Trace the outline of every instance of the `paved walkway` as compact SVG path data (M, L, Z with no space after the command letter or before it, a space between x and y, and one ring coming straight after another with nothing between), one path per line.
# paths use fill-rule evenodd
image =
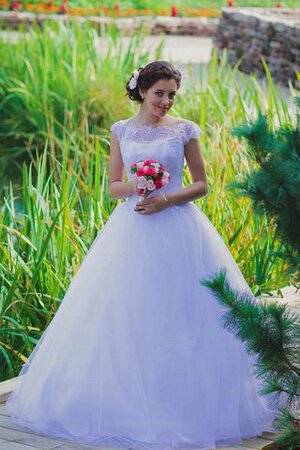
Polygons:
M260 298L268 301L275 302L278 304L286 304L288 309L293 313L297 314L300 319L300 290L293 286L287 286L281 289L281 290L284 297L283 298L278 295L277 296L274 290L273 295L274 296L269 296L265 295Z
M195 82L199 81L201 72L201 66L208 64L211 58L213 47L213 39L209 37L189 36L180 36L167 35L163 36L148 36L143 42L143 50L152 50L152 55L162 39L164 42L161 59L167 60L173 63L182 73L182 85L180 89L182 93L186 88L186 80L191 80ZM292 101L289 89L281 85L275 86L275 91L280 89L290 109L292 105ZM101 37L101 45L99 40L97 46L100 54L106 50L108 45L108 39ZM130 42L130 37L123 37L123 45L122 54L125 54ZM257 82L259 86L263 86L263 79L258 78ZM237 72L236 77L237 82L240 82L239 74ZM243 74L247 81L250 75ZM187 71L191 77L186 77Z
M186 90L187 71L191 76L193 81L198 82L200 75L200 67L207 64L210 61L213 48L213 39L209 37L189 36L163 35L165 36L149 36L144 39L143 44L143 50L153 50L152 55L162 39L164 42L163 49L161 58L172 62L181 72L183 76L182 83L180 90L182 92ZM21 35L15 31L2 31L2 36L6 40L16 42ZM109 38L102 37L97 43L97 47L100 54L107 50ZM292 100L288 87L279 86L290 109L292 105ZM131 37L123 37L123 47L122 54L126 53ZM263 79L257 79L258 84L262 87ZM29 35L28 33L23 33L22 37ZM245 75L246 80L249 75ZM237 82L239 78L237 74Z
M162 39L164 40L164 47L162 59L170 60L170 59L177 63L184 64L192 63L193 64L206 63L210 60L213 43L211 38L192 36L169 36L149 36L144 39L143 44L143 50L154 50ZM29 36L27 32L21 34L15 31L2 31L1 34L5 41L17 42L20 37ZM101 49L106 50L108 46L109 38L102 37L98 39L98 48L101 53ZM124 37L122 38L124 53L127 49L131 39L130 37ZM100 40L101 38L101 46L100 44Z

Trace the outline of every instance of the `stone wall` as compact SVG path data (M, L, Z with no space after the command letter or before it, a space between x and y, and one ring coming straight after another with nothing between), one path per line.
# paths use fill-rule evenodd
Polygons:
M273 80L288 86L289 79L295 88L300 88L300 83L298 77L300 78L300 8L291 9L279 8L273 9L251 8L222 8L222 16L214 40L214 44L218 49L220 54L225 47L228 51L229 63L233 65L241 58L242 59L239 69L247 73L255 72L260 76L264 76L265 73L261 59L263 57L267 61Z
M0 20L2 28L17 29L21 23L28 28L35 22L42 26L44 22L54 20L57 22L68 22L72 21L82 23L88 21L92 23L99 28L106 29L114 23L117 29L123 30L125 35L131 35L137 30L142 27L152 35L183 35L206 36L206 37L213 36L216 32L219 21L219 18L191 17L172 17L160 16L156 17L142 16L138 16L130 18L120 18L116 19L108 17L94 16L71 16L67 15L20 13L16 12L6 12L0 11Z

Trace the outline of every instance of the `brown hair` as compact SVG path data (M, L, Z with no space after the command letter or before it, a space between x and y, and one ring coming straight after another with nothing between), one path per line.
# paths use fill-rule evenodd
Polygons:
M137 80L137 85L133 90L129 86L130 81L133 75L129 79L126 84L126 94L131 100L139 103L143 103L143 100L139 93L139 89L143 90L147 90L159 80L162 79L174 79L177 84L177 88L179 89L181 82L181 73L173 65L166 61L155 61L151 62L144 67L139 67L139 76Z

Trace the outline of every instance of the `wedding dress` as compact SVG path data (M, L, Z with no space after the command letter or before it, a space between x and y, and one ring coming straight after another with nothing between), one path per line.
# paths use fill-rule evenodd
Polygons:
M60 437L84 444L142 449L208 449L242 443L242 439L256 437L263 431L274 431L273 421L278 411L269 397L260 395L261 382L254 375L255 356L248 354L245 345L221 325L221 317L225 310L207 288L200 284L200 280L211 276L225 266L232 288L252 292L220 235L200 208L192 202L169 207L156 213L143 215L133 210L139 198L134 194L117 205L85 256L54 317L20 372L20 382L7 401L7 407L13 422L44 435ZM201 134L201 130L193 121L185 120L175 125L134 127L128 119L113 123L111 130L117 135L128 179L132 179L130 163L149 158L158 160L171 175L171 182L161 189L166 194L183 188L184 144ZM160 191L153 191L150 196L160 195Z

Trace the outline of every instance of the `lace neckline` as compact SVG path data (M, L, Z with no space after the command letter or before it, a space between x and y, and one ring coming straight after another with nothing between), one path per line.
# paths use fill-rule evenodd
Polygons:
M172 129L176 127L177 125L181 125L185 123L186 122L182 121L178 122L171 126L169 125L164 124L155 126L147 125L145 125L137 126L131 123L132 121L132 119L130 118L128 119L127 120L127 125L132 128L137 129L156 129L167 128Z

